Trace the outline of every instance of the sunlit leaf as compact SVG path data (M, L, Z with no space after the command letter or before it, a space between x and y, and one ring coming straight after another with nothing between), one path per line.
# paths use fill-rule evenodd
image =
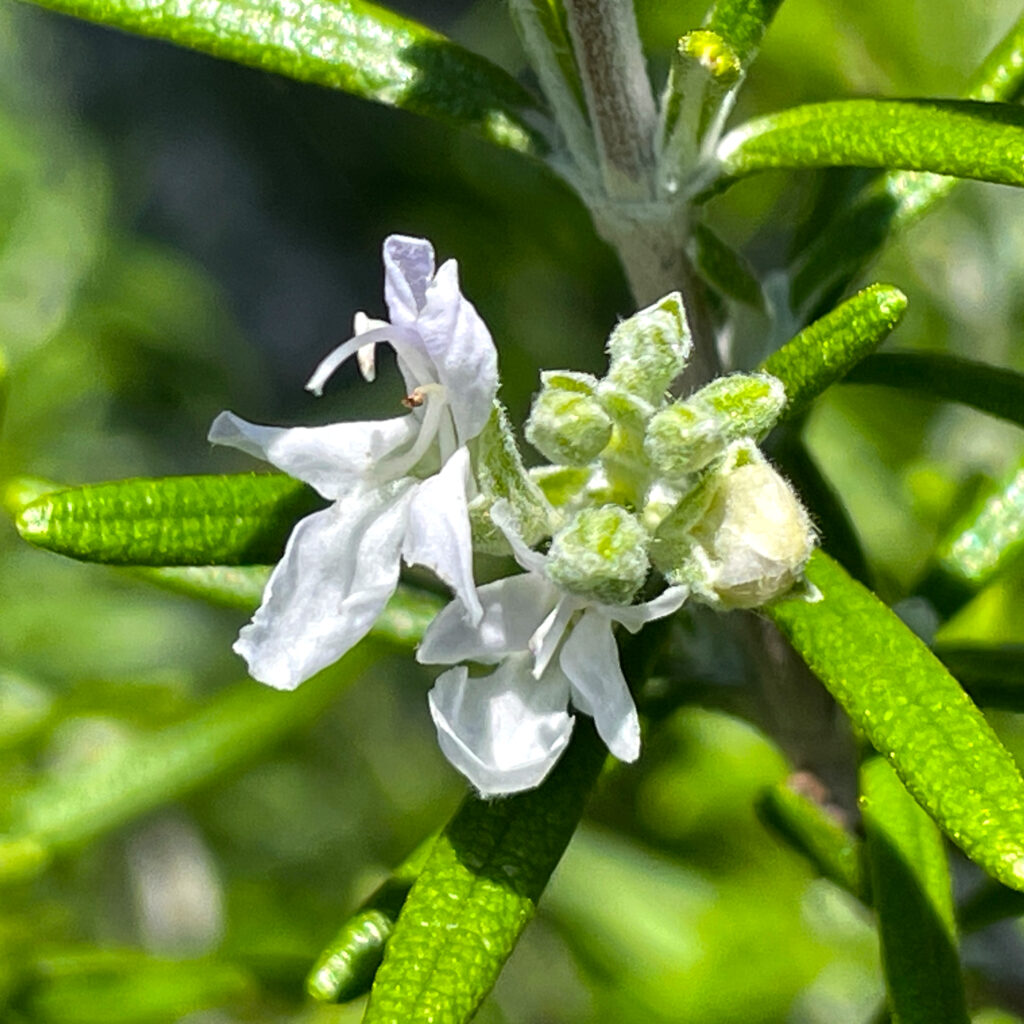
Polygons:
M931 818L915 803L883 758L872 758L861 767L861 806L864 821L866 854L871 876L871 888L881 941L883 965L893 1018L903 1024L969 1024L958 954L949 866L942 837Z
M536 101L506 72L419 23L365 0L336 0L328 5L310 0L228 0L212 5L201 0L146 2L142 0L43 0L40 6L141 35L161 39L215 56L306 82L342 90L367 99L466 126L498 144L529 153L544 152L545 144L534 126L539 113Z
M16 522L22 537L38 546L71 557L110 564L164 566L189 565L241 565L277 562L294 522L324 504L307 485L281 474L206 476L124 480L47 493L21 509Z
M946 100L894 100L854 99L804 105L751 120L726 135L717 148L713 173L716 191L739 177L770 169L802 169L845 166L922 171L1013 185L1024 185L1024 112L1016 105Z
M798 414L817 396L846 374L884 340L899 323L907 307L907 297L896 287L874 283L807 327L765 360L758 368L779 378L786 388L787 404L782 416L789 417Z
M1024 782L1013 759L971 700L928 648L882 602L824 554L818 551L810 561L806 577L822 594L816 602L793 596L765 610L879 753L890 761L909 791L955 843L988 872L1011 888L1024 889Z
M826 230L802 256L792 276L791 301L795 311L813 311L843 290L863 269L890 236L916 221L952 191L959 179L934 174L894 171L883 175L867 187L851 205L844 207ZM1009 103L1017 99L1024 84L1024 19L1023 15L989 54L972 76L964 93L966 99Z
M373 987L364 1022L370 1024L401 1021L405 1024L461 1024L471 1019L534 912L537 901L580 819L586 799L606 755L587 718L578 718L572 744L546 781L538 789L495 801L469 797L434 845L405 903Z
M765 33L783 0L716 0L708 12L704 22L704 27L720 36L729 43L745 67L751 62L756 54Z

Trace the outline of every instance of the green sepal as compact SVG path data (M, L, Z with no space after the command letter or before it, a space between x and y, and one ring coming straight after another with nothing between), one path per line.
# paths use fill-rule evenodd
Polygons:
M862 861L862 844L821 806L787 782L774 785L766 789L757 801L756 808L759 817L811 863L822 876L830 880L865 903L870 903L870 893Z
M717 146L713 185L699 184L704 196L718 192L737 178L768 169L804 169L843 166L921 171L1019 186L1024 184L1024 112L1017 105L960 100L893 100L855 99L804 105L750 120L725 136Z
M846 383L879 385L906 390L930 399L951 401L966 405L1024 427L1024 374L1004 368L945 354L918 352L886 352L870 355L849 372Z
M425 26L365 0L334 0L329 5L309 0L223 0L213 6L201 0L156 0L40 0L39 6L140 35L156 38L218 57L464 126L497 144L525 153L542 154L548 145L534 126L541 117L536 100L505 71Z
M505 408L495 400L491 416L480 435L470 443L479 492L470 504L469 509L474 549L486 553L507 555L512 552L503 534L491 520L490 510L496 500L506 500L517 531L527 545L532 546L551 534L560 519L544 493L525 468Z
M280 474L226 476L194 476L127 480L86 486L45 494L22 508L15 521L22 538L42 548L82 560L121 565L177 566L186 565L241 565L277 562L292 528L299 519L324 505L324 501L304 483Z
M559 465L584 466L595 460L611 438L612 422L595 395L597 380L589 375L563 371L546 371L541 374L541 388L534 398L525 429L526 440L551 462Z
M395 922L415 880L423 869L437 836L432 834L418 846L360 906L345 922L339 931L318 957L306 980L306 991L315 999L322 1002L347 1002L366 994L370 989L393 931Z
M164 728L125 741L77 772L56 777L18 794L3 822L0 837L0 885L24 880L44 871L54 856L78 848L137 817L195 791L254 760L275 743L315 721L343 689L373 665L380 648L365 640L329 669L313 677L292 693L282 693L247 680L219 693L189 717Z
M463 1024L471 1019L535 911L538 900L578 823L586 800L604 761L605 751L588 718L578 717L572 743L547 779L537 789L494 801L469 797L437 840L403 907L371 993L363 1024Z
M759 369L780 379L785 387L787 403L781 417L788 418L800 413L813 399L846 374L884 340L900 322L907 306L907 298L898 288L883 284L872 284L803 330L764 361Z
M883 758L871 758L862 766L860 803L865 831L865 846L881 943L883 967L893 1018L901 1024L970 1024L959 960L949 865L941 832L905 789Z
M764 609L874 747L891 762L909 791L950 838L976 863L1010 888L1024 889L1024 781L1014 760L962 688L924 644L874 595L851 578L837 563L818 550L807 563L806 578L821 593L818 600L784 598Z

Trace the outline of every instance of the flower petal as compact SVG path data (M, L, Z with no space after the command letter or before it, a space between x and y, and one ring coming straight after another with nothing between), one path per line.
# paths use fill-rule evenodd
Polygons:
M483 613L476 591L472 563L473 550L466 492L470 476L470 458L467 448L459 448L437 473L418 484L410 505L407 531L402 550L403 559L409 564L426 566L453 589L465 608L472 624L478 623Z
M533 789L543 781L567 745L575 719L567 713L568 683L556 668L538 682L531 675L529 658L521 655L508 658L491 676L470 678L464 666L452 669L440 675L428 697L441 748L446 757L485 797Z
M425 350L436 369L438 381L445 387L460 446L479 434L489 419L497 389L497 354L489 331L474 307L459 291L457 262L450 260L441 266L427 290L426 301L415 324Z
M672 614L680 608L689 596L689 588L685 586L674 586L668 588L654 599L642 604L627 606L602 606L602 612L610 618L621 624L631 633L637 633L647 623Z
M411 414L386 420L330 424L325 426L284 428L253 424L229 412L222 412L213 422L207 438L213 443L233 447L269 462L286 473L311 485L324 497L332 501L351 491L361 477L369 477L377 463L396 450L414 441L420 430L419 420Z
M599 734L612 754L620 760L632 763L640 753L640 730L636 708L620 666L619 655L610 619L590 608L583 615L560 650L560 666L571 683L572 703L580 711L592 716Z
M462 661L495 663L516 652L525 652L530 638L540 623L557 602L557 590L549 583L536 574L522 574L499 580L478 588L477 593L483 612L482 618L475 626L470 623L463 604L459 599L449 603L434 619L426 631L417 653L417 660L424 664L452 664Z
M434 275L435 260L433 247L430 242L424 239L400 235L390 235L383 244L383 259L385 271L385 297L392 324L412 326L426 302L427 289Z
M283 556L267 583L262 604L250 623L243 628L233 649L247 661L252 677L276 688L290 690L343 655L368 632L396 587L399 574L399 555L413 482L401 481L383 488L359 488L330 507L301 520L292 533Z

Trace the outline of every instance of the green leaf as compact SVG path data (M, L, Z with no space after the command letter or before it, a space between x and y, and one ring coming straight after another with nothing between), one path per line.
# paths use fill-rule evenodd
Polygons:
M736 53L745 69L756 55L763 37L783 0L716 0L705 18L704 27L722 37Z
M391 874L342 926L339 931L317 959L306 980L306 990L313 998L323 1002L347 1002L368 992L383 958L385 949L394 929L395 922L417 877L421 873L437 837L436 832L422 842Z
M1024 427L1024 374L951 355L917 352L888 352L871 355L848 372L846 383L882 385L910 391L927 398L957 402Z
M933 566L918 588L947 616L951 616L975 594L1016 561L1024 551L1024 460L1020 460L1003 479L982 490L965 513L939 543L936 549Z
M74 949L51 952L32 961L20 998L32 1020L59 1021L63 1024L158 1024L187 1017L215 1008L243 1005L257 994L256 981L239 966L212 959L161 959L130 949Z
M76 773L54 777L17 796L4 824L6 834L0 834L0 884L19 881L42 872L54 856L76 848L154 809L194 791L260 757L269 747L314 721L343 689L374 664L377 650L364 641L334 666L309 680L294 692L282 693L248 680L220 693L190 717L158 731L127 740Z
M720 292L764 312L765 302L761 285L751 267L741 254L732 249L703 223L694 224L692 235L692 258L701 275Z
M285 475L229 475L127 480L81 487L45 494L20 510L16 524L23 538L38 546L78 559L121 565L239 565L277 562L294 522L325 503L306 485Z
M796 311L815 310L842 291L863 269L889 237L920 218L951 192L958 180L934 174L895 171L881 176L865 188L853 204L845 206L832 223L805 252L792 276L791 303ZM1017 99L1024 85L1024 19L1023 15L986 58L969 81L964 98L989 102L1011 102Z
M810 862L819 873L864 902L870 899L861 863L862 853L860 842L823 808L788 782L770 786L759 798L756 805L758 816Z
M1014 761L969 697L929 650L878 598L851 578L839 565L819 551L808 564L807 579L823 594L817 602L791 597L764 609L876 749L889 760L912 795L964 852L993 876L1014 889L1024 889L1024 782Z
M884 340L899 323L907 307L907 298L897 287L881 284L872 284L803 330L764 361L759 368L781 380L786 389L787 405L783 413L784 419L798 414L817 396L846 374Z
M577 721L572 745L540 788L503 799L487 800L469 797L437 841L403 908L372 990L363 1024L462 1024L472 1017L534 912L537 901L579 821L586 798L603 764L605 752L589 721L581 716Z
M1024 185L1024 111L1015 105L949 100L891 100L859 99L805 105L755 119L730 132L717 146L713 191L719 191L735 179L763 170L783 168L795 169L846 166L923 171L1013 185Z
M861 803L872 892L882 946L882 959L891 1010L895 1024L970 1024L959 961L950 876L944 843L936 826L907 792L884 759L872 758L861 767Z
M334 0L327 4L309 0L222 0L214 6L201 0L41 0L40 6L141 35L161 39L211 55L314 84L342 90L367 99L465 126L493 142L525 153L541 154L547 146L535 127L539 112L536 101L508 73L415 21L363 0Z

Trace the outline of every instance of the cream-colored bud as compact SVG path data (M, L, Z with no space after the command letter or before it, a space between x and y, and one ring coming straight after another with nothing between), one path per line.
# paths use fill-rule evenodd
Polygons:
M750 608L762 605L784 594L799 580L816 541L809 517L787 481L767 462L750 440L733 443L722 466L708 474L681 517L668 516L657 536L654 553L657 562L671 580L690 584L698 597L723 608Z
M545 569L552 581L570 591L610 604L628 604L643 584L649 571L647 551L647 534L637 519L619 505L609 505L581 510L554 536Z

